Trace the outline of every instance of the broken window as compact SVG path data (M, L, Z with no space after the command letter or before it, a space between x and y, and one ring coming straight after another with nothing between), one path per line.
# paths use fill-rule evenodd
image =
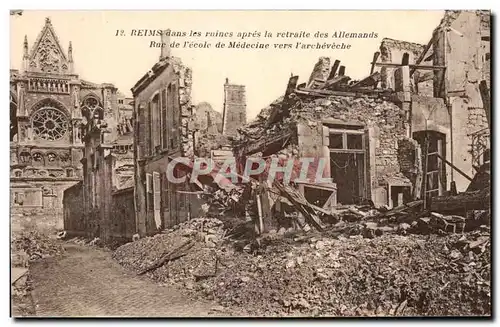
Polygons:
M329 142L330 144L330 148L335 149L342 149L343 147L343 134L333 133L331 133Z
M363 135L349 134L347 134L347 148L350 149L362 149L363 147Z

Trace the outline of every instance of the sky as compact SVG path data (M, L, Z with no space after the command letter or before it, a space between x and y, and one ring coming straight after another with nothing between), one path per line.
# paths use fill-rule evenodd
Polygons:
M273 34L273 38L246 38L247 42L269 43L271 48L267 50L220 49L213 47L209 49L196 49L180 48L172 49L172 55L181 58L184 64L190 67L193 73L192 99L194 104L208 101L216 111L222 112L223 102L223 85L227 77L231 83L246 85L247 113L249 120L253 118L265 107L284 94L289 77L293 74L299 76L299 83L307 81L314 66L320 56L330 57L332 62L337 58L346 68L346 75L357 80L368 75L372 58L384 37L425 44L430 40L433 31L443 16L443 11L24 11L22 16L11 16L10 67L17 69L21 67L24 36L27 35L30 50L47 17L51 20L64 52L72 41L75 72L83 79L96 83L113 83L124 95L131 96L130 88L159 60L160 48L150 47L151 41L160 41L160 36L130 36L132 30L155 29L178 31L221 32L234 32L234 38L214 37L182 38L172 37L171 41L217 42L238 40L235 33L244 32L267 31ZM274 43L293 43L298 41L304 43L351 43L350 50L295 50L273 50ZM363 33L377 32L379 38L363 39L326 39L314 38L314 33L319 32L331 34L336 31ZM313 38L305 39L276 38L277 32L310 32ZM125 30L126 36L116 36L116 30Z

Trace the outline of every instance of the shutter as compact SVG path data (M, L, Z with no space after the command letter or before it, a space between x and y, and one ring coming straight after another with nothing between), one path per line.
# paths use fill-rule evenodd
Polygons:
M154 197L153 204L154 214L154 218L156 225L157 229L161 228L161 191L160 174L157 172L153 172L152 178L153 182L153 193Z
M146 192L148 193L152 193L152 175L148 173L147 175L146 173Z

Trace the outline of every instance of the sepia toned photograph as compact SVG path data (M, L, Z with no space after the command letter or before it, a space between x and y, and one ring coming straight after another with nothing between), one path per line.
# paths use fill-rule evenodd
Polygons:
M234 11L64 11L10 10L10 281L12 318L144 318L199 317L279 318L469 317L492 318L491 199L491 12L487 10L397 11Z

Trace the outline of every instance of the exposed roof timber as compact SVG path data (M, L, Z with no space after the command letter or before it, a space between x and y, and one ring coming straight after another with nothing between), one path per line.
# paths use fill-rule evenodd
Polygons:
M422 65L410 64L412 65L407 65L413 70L419 69L422 70L441 70L446 69L446 66L426 65ZM400 64L386 63L371 63L374 64L377 66L386 67L400 67L404 66Z
M372 62L373 62L371 65L370 75L372 75L374 73L375 65L373 63L377 61L380 55L380 52L376 51L378 52L375 52L373 58Z
M330 80L326 81L326 82L323 86L323 88L329 89L327 88L346 82L350 80L350 77L344 75L340 76L340 75Z
M434 34L429 41L420 55L415 62L415 65L419 65L425 57L426 56L434 41ZM413 74L416 69L416 68L410 70L410 76Z
M349 87L354 88L355 88L359 86L376 86L379 80L380 82L380 77L381 77L379 72L375 72L354 84Z

